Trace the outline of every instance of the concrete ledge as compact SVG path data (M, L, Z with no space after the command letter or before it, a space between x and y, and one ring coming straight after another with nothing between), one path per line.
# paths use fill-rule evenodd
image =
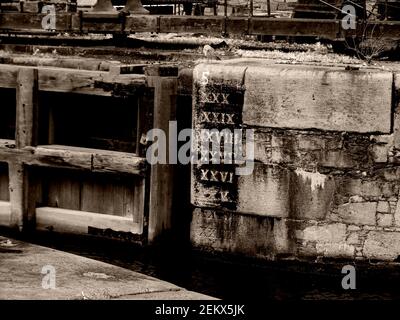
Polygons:
M198 300L209 300L214 298L199 293L188 291L173 284L126 269L98 261L60 251L6 238L0 236L0 274L1 280L0 299L45 300L55 300L59 299L74 300L147 299L175 299ZM55 281L54 288L43 288L42 283L51 284L51 281L46 281L46 272L49 280L49 273L54 270Z

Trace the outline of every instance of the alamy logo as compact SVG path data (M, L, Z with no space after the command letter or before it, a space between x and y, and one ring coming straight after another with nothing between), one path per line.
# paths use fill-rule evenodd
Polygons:
M341 24L343 29L346 30L352 29L356 29L356 11L353 5L344 5L342 9L342 13L346 15L342 18Z
M169 121L169 129L168 144L166 133L160 129L153 129L149 131L146 136L146 142L153 142L148 148L146 154L146 158L149 164L177 164L178 162L182 164L226 164L245 165L241 167L236 167L235 175L249 175L253 172L254 166L254 129L244 129L224 129L220 130L214 129L203 129L199 130L187 129L181 130L178 135L176 121ZM187 142L182 145L178 151L178 142Z
M41 25L44 30L49 30L51 31L56 29L56 10L54 5L46 5L42 7L42 13L47 14L42 18Z
M347 275L343 277L341 284L342 284L342 288L346 290L351 289L356 289L356 271L354 266L350 265L345 265L342 269L341 273L344 274L346 274Z
M42 267L41 274L43 274L44 275L42 279L42 288L45 289L55 289L56 287L56 271L54 266L50 265L46 265Z

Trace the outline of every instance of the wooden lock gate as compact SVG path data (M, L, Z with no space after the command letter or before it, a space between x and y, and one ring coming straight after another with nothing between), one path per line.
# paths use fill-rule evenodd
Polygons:
M57 232L108 236L141 242L151 242L171 227L172 184L173 174L171 165L148 165L145 156L147 148L144 137L149 129L158 128L168 132L169 121L174 120L177 90L177 68L169 66L123 65L109 63L108 71L71 69L40 66L26 66L7 64L0 65L0 89L2 96L0 132L0 225L21 230L48 230Z

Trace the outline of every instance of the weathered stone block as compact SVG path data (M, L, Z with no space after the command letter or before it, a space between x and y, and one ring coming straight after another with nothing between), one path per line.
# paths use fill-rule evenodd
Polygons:
M390 213L390 207L389 202L385 201L378 201L377 210L377 212L384 213Z
M358 245L360 242L360 237L359 233L355 232L351 232L347 237L346 242L347 244L352 245Z
M394 214L394 220L395 226L399 227L400 225L400 201L397 202L396 210Z
M209 64L198 64L193 70L193 78L195 82L201 83L204 85L211 83L218 83L223 84L228 86L233 85L243 84L243 79L244 81L246 65L226 66L222 64L211 63Z
M313 128L327 130L358 132L379 132L390 133L393 74L388 72L366 70L352 71L346 71L342 68L337 68L309 66L264 65L260 62L258 66L250 66L246 71L245 85L246 89L243 113L243 122L248 125L268 127L307 129Z
M388 227L392 225L393 220L393 216L390 214L381 213L377 213L377 222L378 226L384 227Z
M363 252L365 257L371 259L392 260L396 259L400 254L400 233L398 232L372 231L368 233L364 246Z
M318 255L322 255L326 257L345 258L353 258L354 256L355 250L355 246L344 243L317 243L316 245L317 253Z
M389 144L391 145L393 144L394 136L395 135L391 134L389 135L373 135L369 138L373 141L377 143L385 144Z
M238 182L238 203L237 210L241 212L255 213L264 216L268 216L285 217L289 215L289 196L291 185L291 172L287 170L256 164L252 175L239 177Z
M298 147L299 149L312 150L318 150L325 149L325 144L326 140L324 136L304 135L298 135L297 137L298 143Z
M384 163L388 161L388 150L389 146L387 145L375 145L374 147L373 145L371 152L373 161L377 163Z
M220 212L212 210L194 209L191 227L191 240L196 246L221 251L240 253L251 256L255 256L273 258L277 254L284 254L290 252L291 248L287 227L284 220L267 217L257 217L249 215L245 215L229 212Z
M330 224L306 227L303 231L303 246L307 246L307 242L315 242L316 254L328 257L353 257L355 248L354 246L346 242L346 225L341 223L337 223L333 224ZM303 250L303 254L305 253Z
M357 195L367 199L368 198L372 198L389 197L393 195L398 193L398 188L395 183L385 182L381 180L365 180L357 178L349 177L344 176L343 178L337 178L337 180L341 180L338 183L340 191L339 192L344 195L348 194L349 196L353 195Z
M352 225L348 225L347 229L349 232L352 231L357 231L361 230L360 226Z
M342 221L346 223L352 224L365 225L376 225L376 212L377 202L364 202L362 203L349 203L338 206L338 214Z
M328 167L339 168L348 168L357 167L358 163L357 161L354 161L350 152L346 152L346 150L327 150L323 152L321 152L319 162L322 166Z
M237 211L252 213L265 216L288 217L295 219L323 219L329 211L331 207L335 190L335 182L333 178L316 172L310 172L299 169L295 171L256 163L254 170L252 175L238 177L238 196Z
M349 199L349 202L355 203L364 202L365 200L365 199L358 195L353 195L355 196L351 196Z
M342 223L335 223L331 224L312 226L306 227L303 231L303 240L306 241L329 242L338 243L345 242L346 236L346 225Z

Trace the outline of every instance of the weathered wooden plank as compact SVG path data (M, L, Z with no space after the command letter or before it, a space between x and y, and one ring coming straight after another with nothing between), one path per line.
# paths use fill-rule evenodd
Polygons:
M10 196L9 187L9 178L8 167L7 163L0 163L0 200L3 201L9 201Z
M118 172L123 173L136 174L141 175L145 171L146 167L146 163L144 159L132 155L128 153L123 153L119 154L107 154L93 153L93 164L92 171L97 172Z
M135 179L117 179L115 178L111 180L101 180L99 184L96 185L97 187L92 194L92 197L96 199L97 198L102 197L101 206L98 211L103 213L126 217L133 219L133 206L134 200L135 186L133 182ZM90 200L88 198L88 203ZM140 180L143 178L139 178Z
M124 31L126 31L130 32L134 30L137 30L134 32L158 32L158 16L152 15L131 15L126 17L125 26Z
M125 22L115 14L92 18L87 18L91 13L63 13L57 12L56 31L69 32L104 33L117 33L124 32L128 33L143 32L195 32L218 35L222 33L235 34L245 34L295 36L316 36L328 39L339 39L354 34L354 30L342 30L341 25L341 20L328 19L276 18L254 17L229 17L226 21L224 16L175 16L167 15L163 16L149 15L131 15L125 18ZM46 14L23 13L9 12L0 14L0 29L4 32L11 32L25 34L54 34L42 28L42 20ZM370 29L379 30L379 38L390 39L399 39L400 23L396 21L377 21L370 25ZM356 32L360 35L364 27L360 24Z
M15 142L15 140L5 139L0 139L0 149L3 148L12 149L16 147Z
M48 198L47 190L44 186L44 178L41 173L43 172L37 168L31 168L27 167L26 170L26 179L25 186L26 204L26 208L24 226L25 227L30 230L33 230L35 226L36 212L36 207L43 206L44 200Z
M16 88L17 86L18 67L10 65L1 65L0 68L0 87L7 88Z
M127 64L127 65L116 63L117 64L111 63L109 65L109 73L112 77L124 74L144 74L144 70L147 65L142 63L143 64Z
M46 179L47 187L47 196L48 198L47 205L51 207L62 208L74 210L80 210L80 194L81 190L80 183L77 179L71 178L71 172L60 171L56 172L52 170L42 179Z
M146 136L147 132L153 128L153 120L154 98L154 88L147 88L143 93L138 99L137 108L137 125L136 130L137 128L136 139L136 154L139 156L145 156L147 143L146 140Z
M52 148L52 146L40 146L36 148L30 148L32 155L30 158L26 159L26 163L30 165L47 166L62 168L69 168L85 170L92 170L92 153L80 150L76 150L67 146L64 148Z
M150 181L150 196L149 215L148 240L151 242L156 240L157 236L161 236L163 232L171 228L171 214L173 194L173 166L170 164L156 164L151 166ZM169 136L169 121L175 119L177 87L177 77L167 77L151 76L147 78L149 86L154 87L154 119L153 124L154 128L161 129ZM167 152L167 157L169 157L169 152Z
M0 161L3 162L15 161L15 159L20 159L18 160L26 159L30 157L30 152L26 151L28 150L15 149L15 143L12 148L5 146L0 146Z
M0 25L2 30L13 31L27 32L28 33L34 31L40 32L44 34L53 32L50 30L43 29L42 22L46 15L47 14L37 13L15 13L0 13ZM60 31L71 31L71 14L65 13L57 12L55 27L55 30Z
M77 70L44 68L40 69L39 88L43 91L68 92L93 94L94 92L105 93L103 88L96 87L95 83L96 81L101 82L104 76L108 76L106 73L93 71L81 70L78 73Z
M28 68L26 69L20 69L17 78L16 101L16 144L17 148L23 148L27 146L31 146L36 144L38 125L37 111L38 105L38 73L37 69Z
M134 201L134 177L119 177L104 175L90 175L92 176L87 176L82 180L81 195L81 206L80 210L118 216L129 217L133 218L133 207L129 205Z
M26 170L23 164L19 162L9 162L9 178L10 200L11 215L10 218L10 227L17 229L21 231L23 227L24 223L24 215L26 211L26 196L27 198L26 189L27 184L26 177Z
M7 174L0 173L0 201L9 201L9 181L8 172L5 173Z
M69 210L65 209L48 207L40 207L36 209L36 228L39 230L50 230L62 233L70 233L87 235L89 226L90 227L101 229L110 229L117 232L128 232L136 234L140 234L141 230L130 218L116 216L82 211Z
M43 6L43 2L41 1L21 1L21 11L25 13L33 13L40 14Z
M9 227L10 225L10 217L11 211L10 202L4 201L0 201L0 226L4 226Z
M375 21L371 21L366 25L362 23L357 24L356 30L351 29L345 30L342 28L340 28L340 35L336 38L343 39L348 38L354 35L356 35L360 37L364 35L368 36L376 41L381 42L385 40L398 40L400 32L400 21L393 21L386 20L375 23Z
M223 18L216 16L198 16L194 17L190 16L178 16L168 15L166 16L160 16L160 32L191 32L209 34L221 34L223 30Z
M39 67L38 70L38 87L41 91L64 92L71 92L83 94L112 96L112 87L103 85L102 84L110 82L108 72L59 68ZM32 69L28 67L13 65L0 65L0 87L9 88L16 88L17 84L17 77L19 70ZM127 75L116 76L112 79L114 85L127 86L129 91L134 86L145 86L145 75Z
M130 194L125 194L123 198L129 201L124 202L129 210L132 208L132 214L133 220L143 232L145 218L146 214L145 210L146 206L146 192L147 188L146 183L149 179L140 179L135 179L133 200L134 201L130 202ZM126 208L124 212L129 212Z
M23 161L29 165L50 166L64 168L87 170L95 172L105 172L124 173L136 175L144 175L147 167L146 159L138 157L133 154L95 149L83 148L67 146L50 145L48 146L40 146L36 148L27 148L30 152Z
M144 176L148 168L148 166L145 158L138 157L134 154L104 150L80 148L76 147L51 145L52 146L27 147L23 149L18 149L0 146L0 161L5 162L13 161L16 159L28 165L84 170L96 172L121 173ZM93 160L96 154L96 161Z
M85 20L83 21L82 22L82 31L88 33L94 30L99 33L104 33L108 34L113 33L117 33L122 32L124 28L124 24L120 21L116 23L117 22L111 21L99 21L89 20Z
M120 17L121 16L119 12L115 11L116 12L103 12L93 11L89 11L87 12L82 12L82 18L85 20L104 20L102 19L108 20L106 19L115 20L118 22L118 21Z
M82 180L81 195L81 205L80 210L84 211L101 213L102 214L106 214L113 215L113 212L108 211L104 208L104 204L105 200L104 197L104 193L105 186L99 180L93 178L89 179ZM109 192L111 190L106 190Z
M316 129L365 133L372 132L390 133L391 123L393 74L388 72L364 69L348 71L343 68L308 66L264 66L260 60L259 66L250 66L246 71L245 83L246 89L244 100L243 117L243 123L252 126L273 127L303 129Z
M248 34L249 30L249 19L251 18L241 17L236 17L230 16L225 20L224 25L224 33L226 32L227 34L234 35L241 35Z
M319 36L328 39L336 39L340 29L340 20L337 21L328 19L324 20L318 19L298 19L278 18L280 19L272 18L253 18L249 20L249 34L260 35L279 35L286 36L284 35L303 36Z
M103 60L88 58L83 59L79 58L61 57L49 57L27 56L16 55L10 54L2 57L4 63L24 66L41 67L51 67L89 70L94 71L108 71L110 66L112 63Z

